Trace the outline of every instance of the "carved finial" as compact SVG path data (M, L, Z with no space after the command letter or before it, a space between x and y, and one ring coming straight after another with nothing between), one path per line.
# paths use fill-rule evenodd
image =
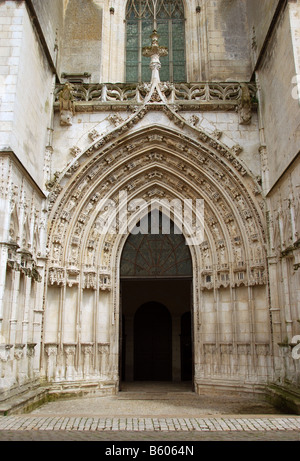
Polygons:
M143 56L151 58L150 67L152 71L152 75L151 80L152 83L159 83L160 81L159 71L161 67L160 58L162 56L168 56L168 48L161 46L159 46L158 41L159 36L156 30L154 30L151 36L152 43L150 47L143 47Z

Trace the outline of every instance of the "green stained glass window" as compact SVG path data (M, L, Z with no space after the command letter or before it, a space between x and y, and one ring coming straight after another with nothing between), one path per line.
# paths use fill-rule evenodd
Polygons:
M160 77L162 81L182 82L186 81L185 61L185 42L184 9L182 0L128 0L126 8L126 82L150 81L151 77L151 71L149 67L150 59L142 56L142 48L151 44L150 36L155 28L159 35L159 44L168 48L168 57L161 57L161 64Z

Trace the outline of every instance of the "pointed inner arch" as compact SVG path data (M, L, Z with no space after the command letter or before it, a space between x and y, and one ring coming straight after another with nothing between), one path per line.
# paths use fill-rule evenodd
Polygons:
M167 224L168 218L156 210L150 213L139 221L128 237L122 252L120 268L120 272L121 278L132 278L136 277L151 278L162 278L177 277L192 278L192 263L190 251L184 236L171 219Z

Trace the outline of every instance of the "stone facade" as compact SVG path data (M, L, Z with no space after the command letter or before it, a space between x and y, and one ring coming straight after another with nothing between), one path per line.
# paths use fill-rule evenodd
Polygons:
M300 12L300 1L268 1L268 8L263 1L184 1L187 83L160 82L160 49L156 47L156 37L149 38L148 56L152 71L152 82L125 83L125 2L66 0L62 2L26 1L0 3L1 179L0 359L0 389L3 396L39 382L46 382L54 390L91 389L104 393L118 391L121 380L121 318L126 311L121 292L120 261L129 231L116 232L111 207L119 205L122 192L129 201L139 200L144 204L140 211L145 217L150 202L159 206L161 200L204 199L204 235L202 241L190 247L192 275L190 299L185 301L192 316L192 380L196 392L220 389L263 392L270 383L298 390L300 377L299 360L291 354L300 332L299 281L299 136L300 116L298 91L299 67L298 25ZM179 315L184 312L174 308L172 315L173 337L172 379L180 379ZM129 310L125 325L125 349L132 354L134 310ZM157 302L176 304L172 296L157 285ZM132 380L133 359L127 359L125 366ZM136 224L137 216L131 210L127 221ZM150 301L145 294L137 295L140 303ZM106 232L98 231L105 223Z

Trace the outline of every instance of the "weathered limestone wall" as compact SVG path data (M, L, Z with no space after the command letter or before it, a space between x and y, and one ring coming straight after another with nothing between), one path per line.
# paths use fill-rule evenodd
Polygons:
M0 151L13 151L35 181L41 188L43 183L44 151L47 144L47 129L50 125L50 121L52 110L52 102L51 93L53 82L53 78L28 15L25 2L17 2L7 1L0 4L1 27L1 52L0 82L1 105L0 110L1 123L0 128L1 132Z
M53 63L55 66L59 67L59 53L57 53L61 46L62 35L63 31L63 23L64 15L63 0L53 0L49 1L41 0L31 0L32 5L34 9L34 13L41 28L44 38L47 47Z
M300 53L298 32L299 24L299 12L300 6L299 1L287 3L286 7L278 1L262 2L255 1L247 1L247 13L249 22L250 34L252 34L252 71L256 71L259 90L259 106L261 142L265 146L262 158L263 189L268 192L299 153L300 137L299 92L299 60Z
M278 6L281 0L270 0L266 1L256 0L246 0L246 6L247 16L249 31L252 43L252 50L253 56L252 64L254 68L256 64L256 60L260 54L262 50L264 44L275 13Z
M43 309L43 282L45 266L46 240L46 229L45 196L42 191L44 184L44 165L45 149L50 137L51 119L53 108L52 92L54 83L53 76L34 28L25 2L4 1L0 5L0 95L1 99L0 114L1 209L0 232L1 249L0 264L0 400L4 399L9 390L13 392L33 385L39 376L41 336Z
M299 100L293 97L293 89L295 85L292 81L296 74L293 43L291 33L290 12L288 7L282 15L270 41L263 61L257 73L261 89L261 97L260 106L264 128L268 156L269 188L273 186L299 152L300 140L300 115Z
M250 62L249 58L250 42L248 34L248 27L245 1L226 0L203 2L203 9L202 13L207 21L207 27L208 67L207 80L218 80L225 81L230 80L245 81L249 81L251 76L250 71Z
M8 390L20 389L24 386L30 386L39 378L42 322L43 318L43 303L45 260L46 213L43 209L44 196L11 152L1 156L1 216L0 237L1 241L0 288L0 401Z
M299 189L300 163L298 158L287 171L269 194L270 224L270 246L269 250L270 256L269 261L270 269L271 301L274 333L276 378L283 384L289 383L299 386L300 382L300 362L292 358L292 349L293 338L300 333L300 293L299 289L300 281L300 255L299 246L300 224L300 200Z
M299 334L299 256L298 252L300 231L299 212L299 162L300 126L299 85L299 27L300 1L282 3L276 17L273 16L280 2L257 2L248 1L249 21L253 38L252 59L259 87L259 118L261 143L262 183L267 196L267 209L269 242L268 243L271 313L272 317L274 349L275 381L284 386L288 384L300 386L299 360L292 359L292 339Z
M61 73L72 74L82 74L86 72L91 75L86 81L99 82L100 78L101 52L104 56L104 51L102 45L102 8L95 2L86 2L86 0L69 0L65 12L64 25L62 37L61 62Z

